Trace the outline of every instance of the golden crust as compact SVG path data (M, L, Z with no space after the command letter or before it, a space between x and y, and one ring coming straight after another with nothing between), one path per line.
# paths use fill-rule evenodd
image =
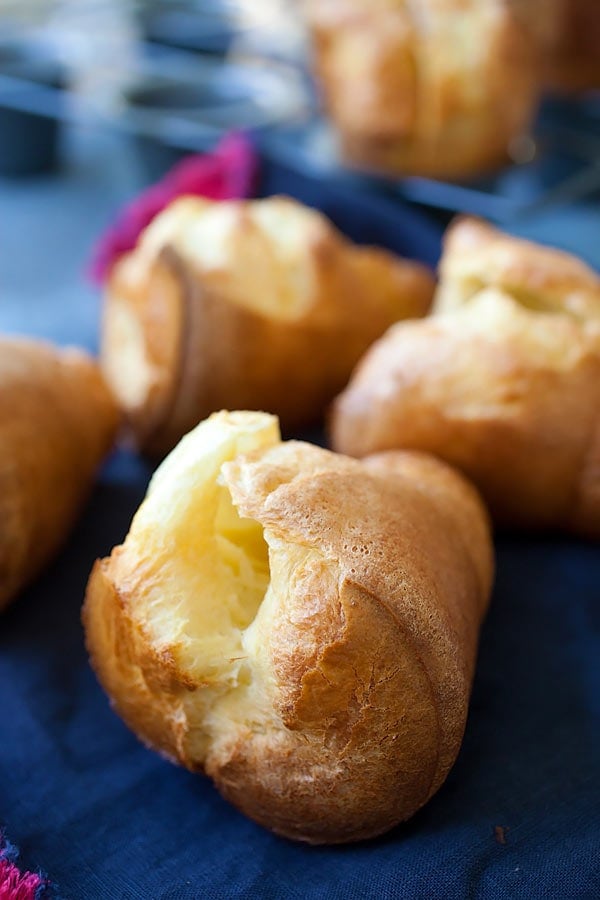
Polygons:
M503 2L480 3L473 0L429 0L415 4L400 0L372 3L365 0L308 0L307 13L314 39L315 67L327 107L340 134L343 152L351 162L397 174L408 173L456 179L492 168L507 160L510 141L528 129L538 95L537 64L534 45L527 31Z
M124 545L96 565L89 582L84 612L87 641L95 670L119 712L144 741L189 768L209 773L224 796L254 820L285 836L314 843L352 841L374 836L412 815L439 788L454 761L462 739L475 660L478 629L488 601L492 572L492 551L486 514L474 489L440 462L417 454L390 454L362 463L301 443L287 442L235 457L220 470L239 514L261 524L270 547L271 584L247 632L254 636L244 643L253 680L261 686L260 703L247 688L240 702L245 716L217 715L221 694L208 710L202 706L202 691L214 689L183 665L179 643L165 644L146 617L142 594L150 578L158 577L135 523ZM170 483L175 491L176 470L171 467Z
M86 354L73 350L59 351L45 343L15 338L1 338L0 343L0 447L0 608L4 607L24 585L32 579L56 552L65 538L90 487L95 469L112 444L117 426L117 411L97 367Z
M600 538L600 278L582 263L568 255L508 237L481 223L463 220L451 229L446 240L434 316L422 322L395 326L368 352L334 406L331 423L333 445L337 450L361 457L375 451L402 447L428 451L456 466L477 484L498 522L528 528L563 528Z
M570 92L578 92L600 88L600 7L596 0L563 0L561 10L562 14L555 42L546 49L546 62L547 80L554 87Z
M444 239L444 251L440 265L440 280L435 298L434 312L445 312L454 310L466 303L486 287L494 287L514 297L520 305L533 311L562 313L582 320L591 319L600 320L600 279L597 273L580 260L569 253L504 234L483 221L467 217L460 217L447 229Z
M540 52L544 83L557 90L567 92L577 92L600 88L600 6L596 0L511 0L512 5L534 37Z
M352 368L367 346L397 319L425 314L432 298L434 278L421 266L399 260L385 251L352 246L321 215L286 198L219 204L189 198L177 202L150 226L137 249L115 267L106 298L102 358L104 370L127 415L136 444L149 453L162 455L202 418L220 408L268 409L279 415L286 428L314 421L347 379Z

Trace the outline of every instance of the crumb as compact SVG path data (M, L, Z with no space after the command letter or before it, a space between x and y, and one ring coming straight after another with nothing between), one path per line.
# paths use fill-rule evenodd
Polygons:
M497 825L493 827L493 831L496 842L501 845L506 845L506 834L509 830L508 827Z

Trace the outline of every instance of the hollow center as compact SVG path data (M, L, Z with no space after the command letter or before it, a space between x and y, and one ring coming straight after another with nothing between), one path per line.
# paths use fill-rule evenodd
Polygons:
M132 576L139 580L138 616L155 647L171 656L178 668L200 688L228 689L249 680L242 634L254 619L270 583L268 550L260 523L240 516L220 475L222 465L237 456L278 442L279 436L276 418L260 413L218 413L203 423L183 440L157 471L146 499L135 518L126 543L125 558L138 560Z
M218 485L213 510L206 510L213 523L209 527L209 537L207 549L207 565L201 596L196 595L187 633L198 641L197 648L202 658L206 676L210 678L215 673L225 674L224 669L230 668L230 675L240 675L245 654L242 645L242 633L254 620L270 582L268 548L264 539L262 526L254 520L241 517L233 504L227 487Z

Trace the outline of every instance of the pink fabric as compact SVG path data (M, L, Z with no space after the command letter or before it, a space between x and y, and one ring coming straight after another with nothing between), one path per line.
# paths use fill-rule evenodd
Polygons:
M188 156L178 164L160 181L146 190L129 204L100 238L93 253L89 274L95 283L104 284L112 267L121 256L135 247L139 236L155 216L179 196L194 195L217 200L235 199L249 196L253 190L258 169L257 156L249 139L241 134L230 134L224 138L211 154Z
M0 900L35 900L37 891L45 884L45 880L33 873L29 872L21 873L17 866L5 859L0 859Z

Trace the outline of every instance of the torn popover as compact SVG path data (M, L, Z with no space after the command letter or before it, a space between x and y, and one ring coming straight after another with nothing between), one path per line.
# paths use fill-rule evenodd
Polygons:
M433 294L434 278L423 266L400 259L381 249L357 247L343 237L323 215L288 198L272 197L265 200L216 202L186 196L175 201L154 219L142 235L136 248L116 263L107 286L101 354L104 371L123 408L137 447L153 455L164 455L191 428L211 412L223 408L267 409L279 415L286 428L312 423L344 384L364 350L396 320L426 314Z
M353 841L377 835L412 815L439 789L454 761L462 740L475 661L479 627L488 602L492 572L492 551L487 515L475 490L449 467L425 455L392 453L359 462L302 442L281 442L276 418L265 413L217 413L184 438L157 471L123 545L95 565L89 581L83 619L93 666L119 714L145 743L192 770L208 773L222 794L247 815L281 835L312 843Z

